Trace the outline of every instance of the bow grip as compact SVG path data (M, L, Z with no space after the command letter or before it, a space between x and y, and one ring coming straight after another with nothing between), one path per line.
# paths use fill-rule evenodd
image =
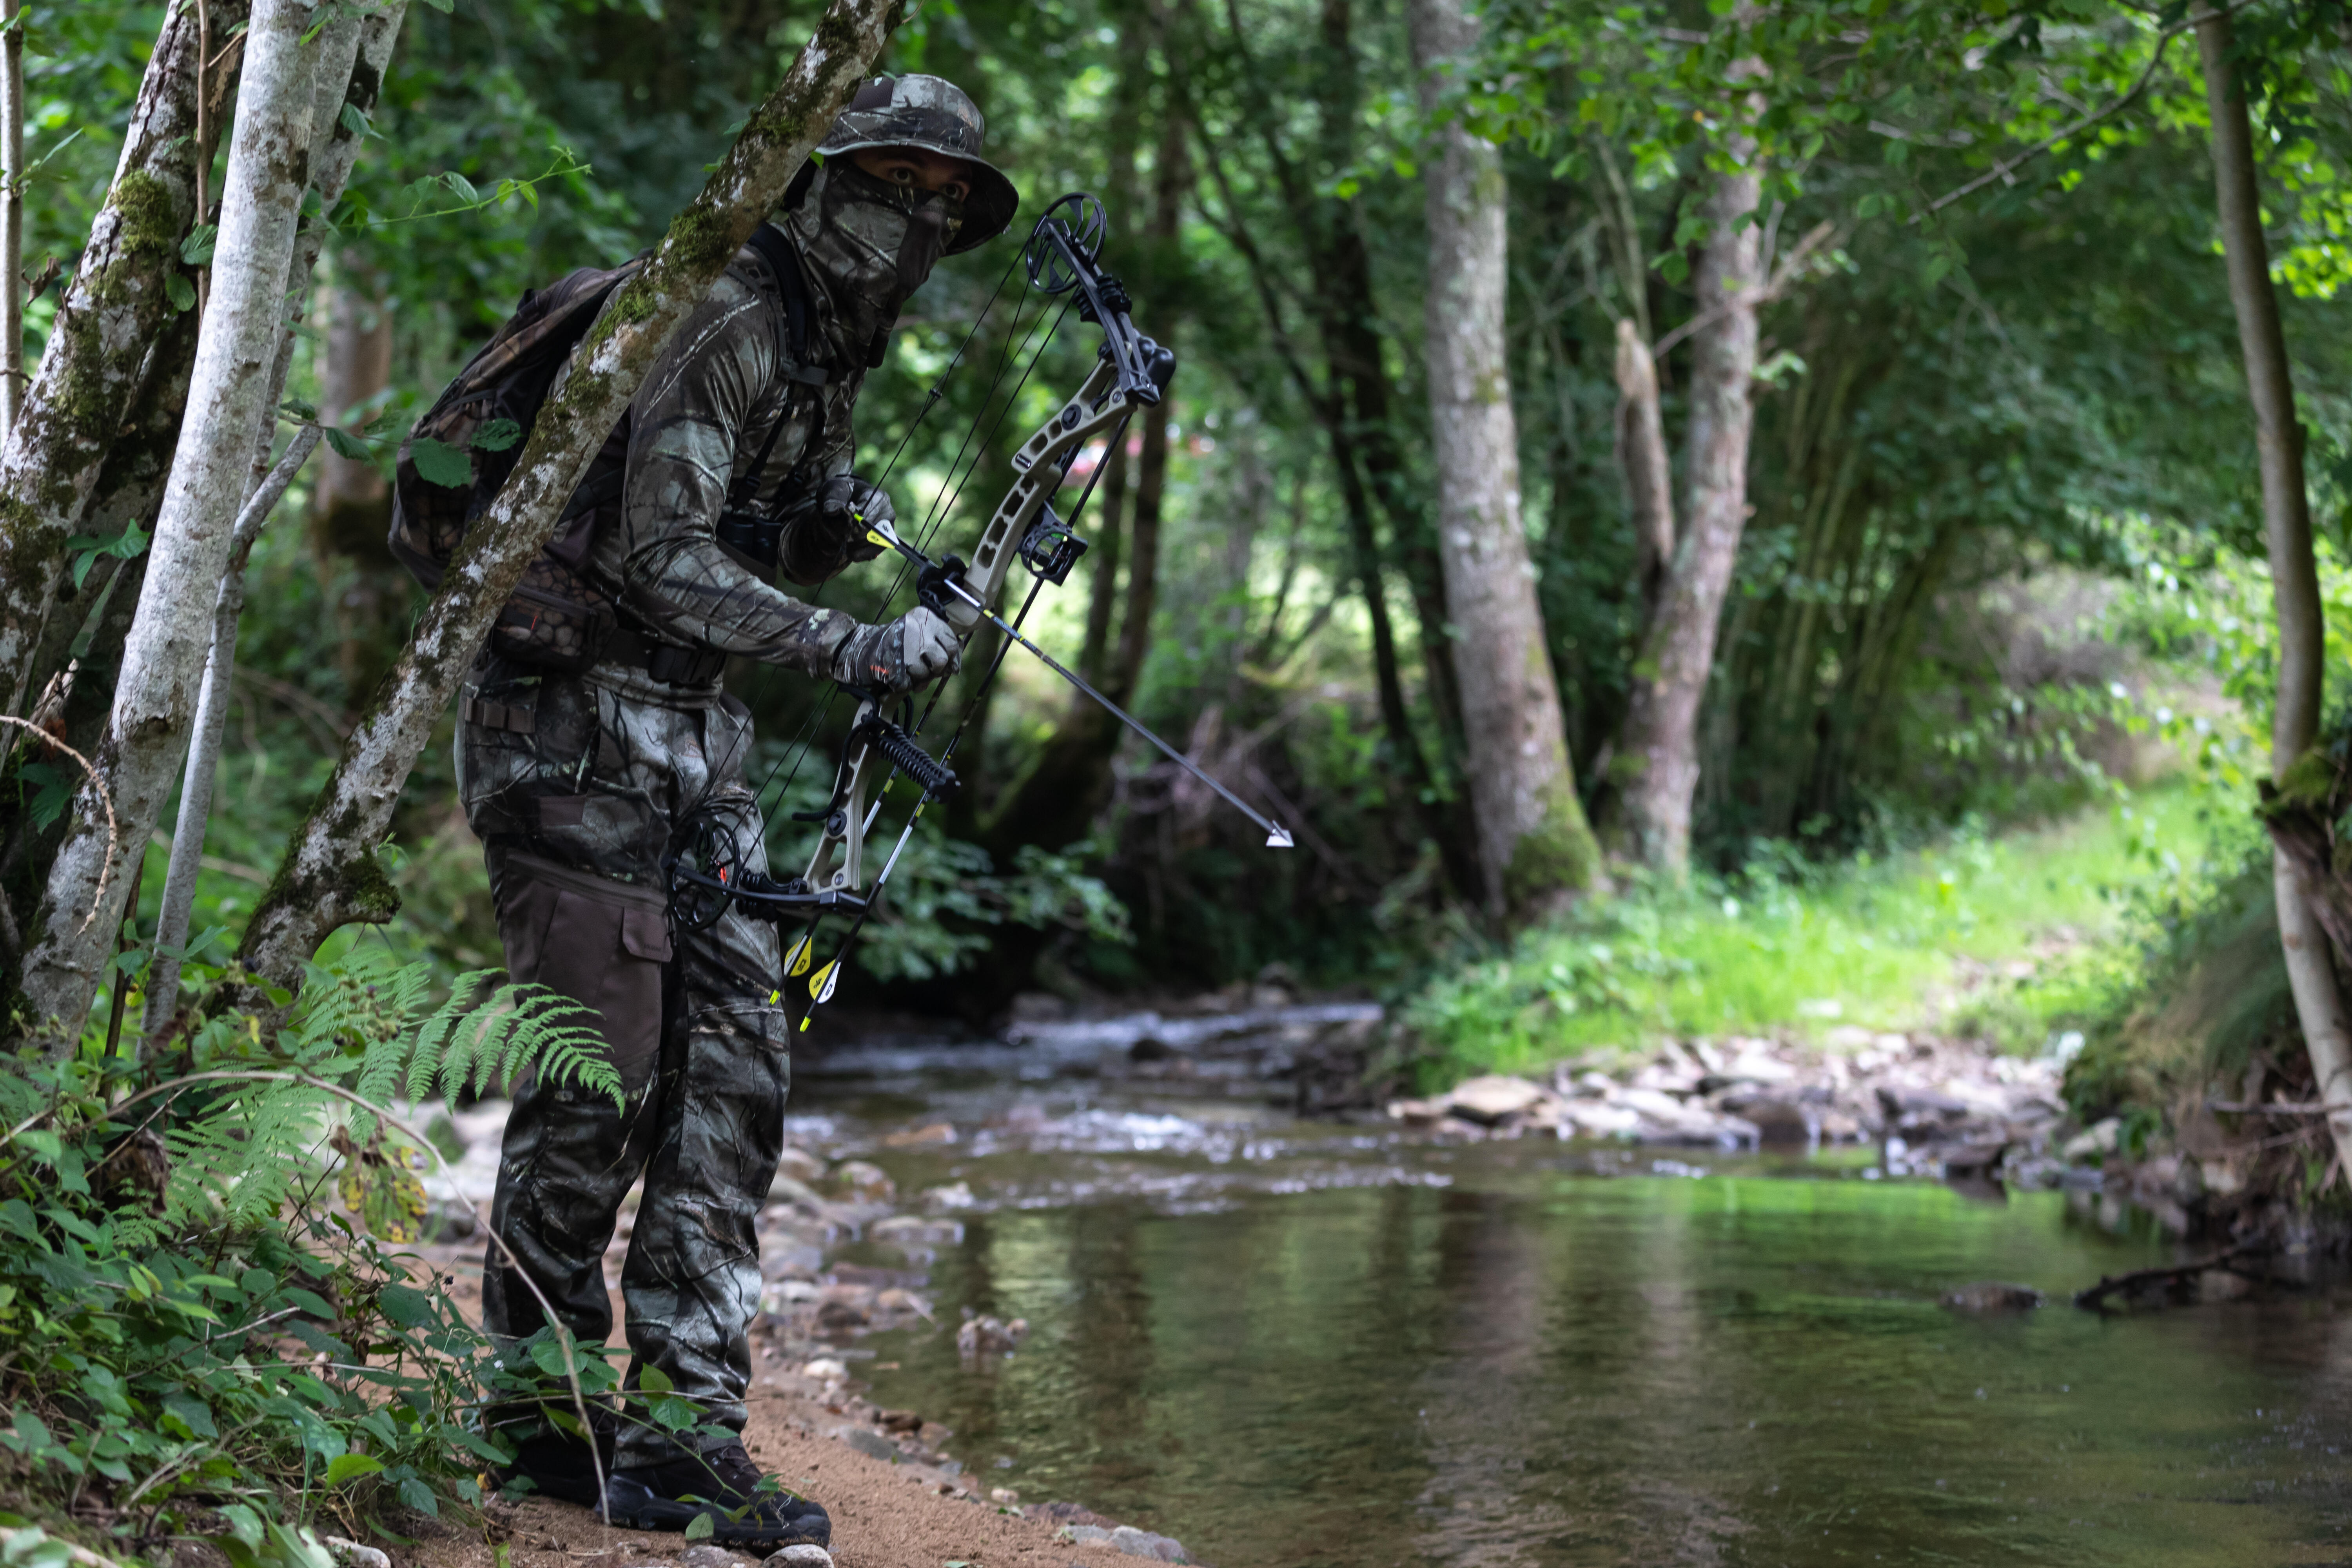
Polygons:
M968 634L977 626L982 613L950 584L960 584L968 571L968 565L960 555L950 554L923 567L916 578L916 592L919 603L946 619L960 636Z

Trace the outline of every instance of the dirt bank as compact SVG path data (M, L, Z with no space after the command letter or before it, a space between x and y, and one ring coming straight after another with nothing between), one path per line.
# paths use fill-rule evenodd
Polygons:
M833 1553L838 1568L937 1568L956 1561L1001 1568L1014 1564L1135 1568L1141 1560L1102 1544L1055 1539L1064 1527L1055 1519L1026 1518L964 1494L942 1495L935 1473L875 1459L839 1442L795 1431L779 1399L755 1399L747 1440L759 1460L827 1508L835 1523ZM691 1548L679 1535L605 1529L588 1510L541 1500L495 1510L514 1568L626 1568L678 1563ZM452 1531L400 1555L409 1568L496 1568L496 1552L488 1542ZM692 1568L719 1568L707 1546L697 1551ZM743 1564L756 1563L762 1553L740 1552Z

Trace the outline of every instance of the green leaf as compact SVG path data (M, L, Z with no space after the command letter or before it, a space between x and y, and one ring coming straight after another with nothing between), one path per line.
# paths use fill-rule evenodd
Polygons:
M346 431L335 426L322 426L323 437L331 447L338 456L355 461L372 461L374 455L372 449L364 441Z
M534 1341L530 1346L530 1353L534 1363L550 1377L560 1378L568 1375L562 1346L551 1338Z
M425 0L425 3L446 14L452 14L454 7L454 0Z
M493 452L509 450L521 439L522 429L519 423L509 418L497 418L488 422L476 432L469 444L475 448Z
M200 267L210 265L214 258L217 237L217 225L205 224L194 227L183 242L181 248L182 259L190 266Z
M674 1392L674 1383L657 1367L649 1365L640 1367L638 1380L641 1390L651 1394L666 1394Z
M249 1505L235 1502L220 1504L217 1510L227 1522L233 1538L250 1548L258 1546L264 1538L264 1529L260 1517Z
M687 1526L683 1533L684 1539L688 1542L709 1540L715 1532L715 1518L712 1513L706 1511L698 1514Z
M19 769L19 779L34 786L33 797L26 804L27 815L36 832L44 832L59 818L69 805L78 774L69 781L61 771L44 763L28 763Z
M331 1461L326 1469L325 1483L330 1487L339 1486L354 1479L382 1473L385 1468L381 1461L368 1455L346 1453Z
M346 102L340 110L339 121L342 127L355 136L365 136L369 129L369 117L355 104Z
M478 205L481 201L478 191L464 174L456 171L447 171L442 177L448 187L470 205Z
M165 281L165 289L169 302L176 313L184 313L194 307L196 300L195 289L192 281L180 273L173 272L167 275Z
M472 461L465 451L429 437L417 437L411 442L410 458L419 477L428 482L444 488L464 489L472 483Z

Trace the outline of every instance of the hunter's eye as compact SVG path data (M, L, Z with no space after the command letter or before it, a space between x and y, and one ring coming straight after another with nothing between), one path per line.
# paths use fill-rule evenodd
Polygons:
M889 177L895 182L901 184L910 184L914 183L916 174L910 167L903 164L893 167L889 173Z
M967 199L969 187L963 183L959 181L951 181L942 188L942 192L951 199L960 202Z

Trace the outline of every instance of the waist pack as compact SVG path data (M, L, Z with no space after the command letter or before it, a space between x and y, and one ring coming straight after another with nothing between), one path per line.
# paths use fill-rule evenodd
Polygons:
M642 255L614 268L579 268L550 287L526 292L514 313L443 391L399 448L387 548L425 587L436 590L470 528L487 513L511 472L558 374L613 294L644 269ZM631 422L625 415L605 441L565 509L552 538L531 562L489 629L489 651L520 661L575 674L599 660L622 624L618 607L586 571L588 555L600 526L617 514L625 477ZM762 224L749 244L762 258L783 307L789 357L801 362L809 340L809 307L796 257L780 231ZM786 406L740 487L754 488L790 411ZM822 384L823 374L802 370L793 379Z

